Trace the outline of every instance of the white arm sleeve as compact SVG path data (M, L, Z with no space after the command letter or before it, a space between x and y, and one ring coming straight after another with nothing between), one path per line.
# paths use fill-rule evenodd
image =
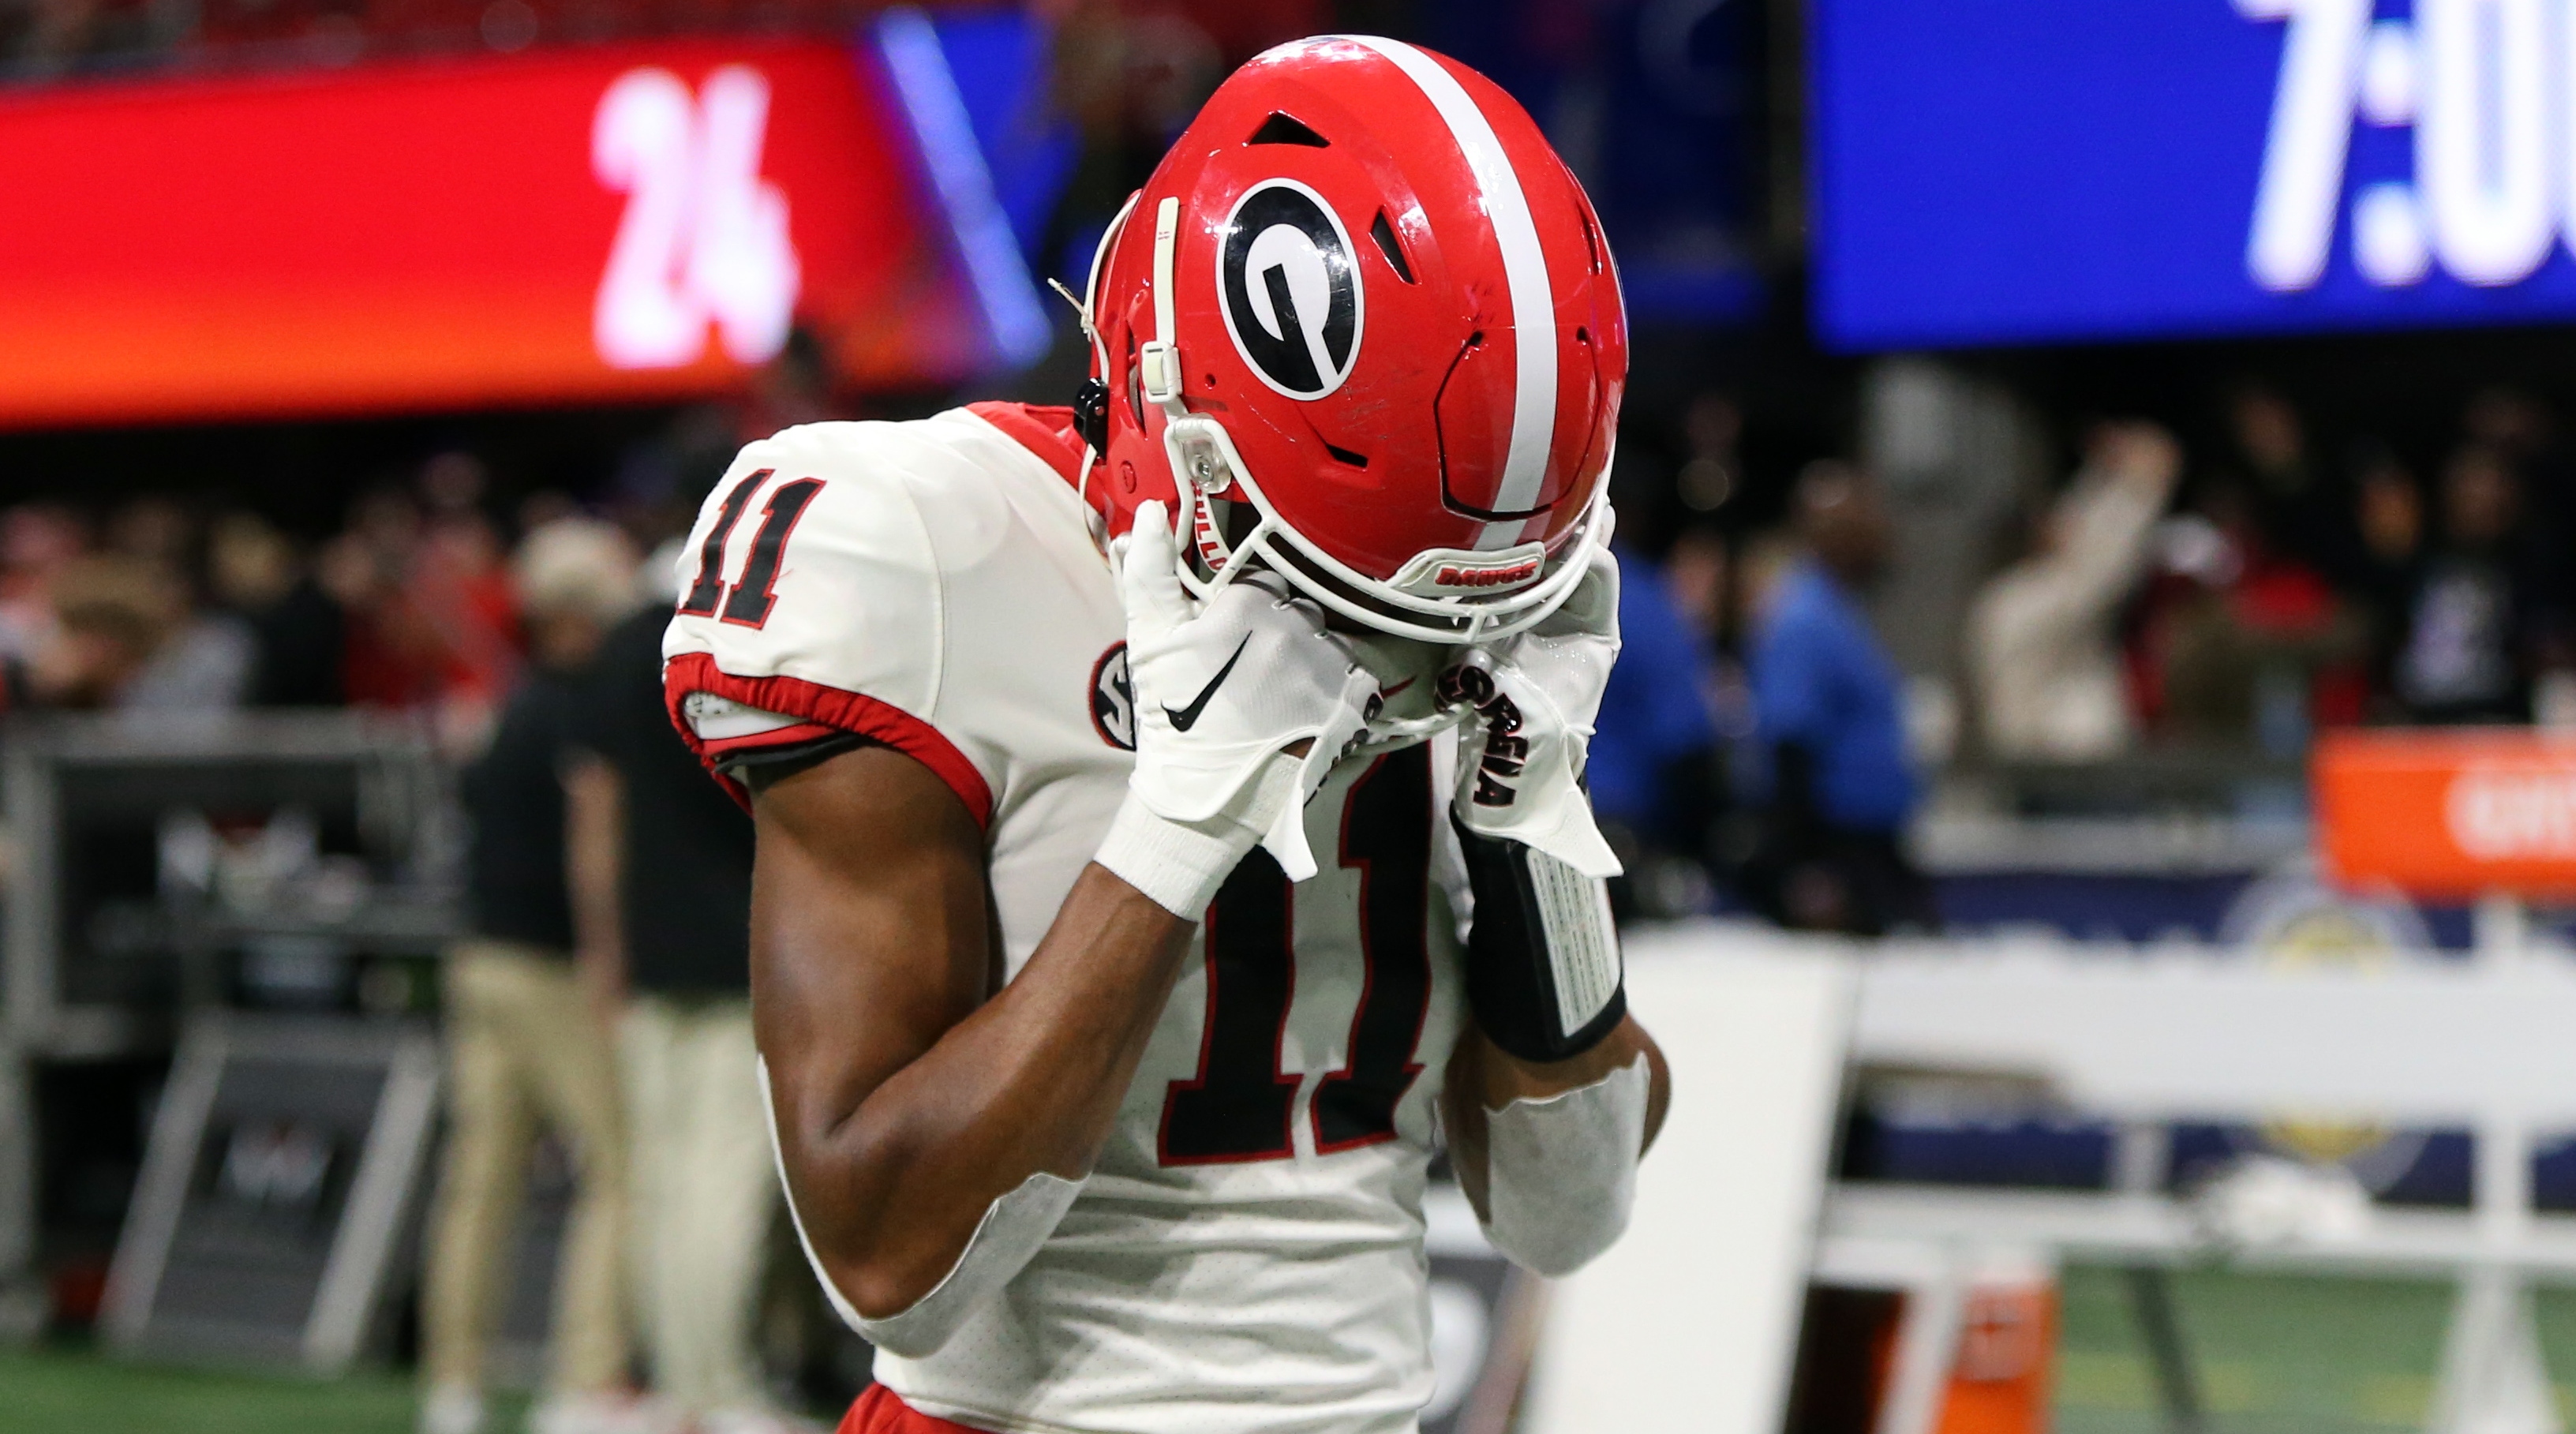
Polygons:
M901 1312L876 1320L862 1315L839 1287L816 1255L785 1176L765 1060L760 1065L763 1112L769 1128L783 1194L803 1252L836 1313L873 1346L902 1357L917 1358L933 1353L953 1336L975 1310L999 1294L1044 1244L1082 1189L1082 1183L1039 1171L990 1204L955 1264L935 1287Z
M1571 1273L1604 1252L1627 1227L1651 1089L1651 1066L1642 1053L1632 1065L1613 1071L1595 1083L1543 1100L1517 1100L1488 1115L1486 1234L1498 1250L1532 1272L1553 1277Z

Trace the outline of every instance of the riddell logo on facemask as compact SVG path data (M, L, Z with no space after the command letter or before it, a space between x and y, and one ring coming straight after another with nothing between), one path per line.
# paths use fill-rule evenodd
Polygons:
M1219 540L1216 528L1208 516L1206 504L1193 504L1194 509L1192 522L1193 538L1200 557L1212 572L1223 567L1227 557L1226 549Z
M1537 572L1540 565L1538 560L1532 559L1497 567L1470 567L1453 564L1442 565L1436 572L1433 581L1435 586L1443 588L1486 588L1503 586L1526 580Z

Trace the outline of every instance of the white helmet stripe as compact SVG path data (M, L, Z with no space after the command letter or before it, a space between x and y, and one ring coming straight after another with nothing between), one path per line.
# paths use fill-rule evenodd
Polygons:
M1553 444L1558 382L1553 292L1545 258L1526 197L1507 154L1485 115L1455 78L1433 58L1402 42L1371 36L1339 37L1373 50L1393 62L1422 89L1446 123L1485 198L1485 208L1503 258L1511 303L1517 365L1512 434L1503 481L1491 504L1496 512L1520 512L1536 504ZM1475 544L1480 549L1498 549L1520 543L1524 519L1488 523Z

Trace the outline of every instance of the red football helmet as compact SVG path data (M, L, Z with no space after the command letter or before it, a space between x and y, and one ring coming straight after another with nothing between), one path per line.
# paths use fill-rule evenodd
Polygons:
M1615 268L1589 200L1523 109L1492 82L1450 59L1392 40L1344 35L1303 40L1263 53L1225 81L1103 238L1084 303L1096 351L1085 425L1100 454L1086 481L1113 534L1126 531L1138 503L1159 499L1190 532L1183 579L1204 596L1256 556L1326 607L1386 633L1452 644L1490 640L1533 625L1564 601L1608 527L1602 498L1627 366L1626 320Z

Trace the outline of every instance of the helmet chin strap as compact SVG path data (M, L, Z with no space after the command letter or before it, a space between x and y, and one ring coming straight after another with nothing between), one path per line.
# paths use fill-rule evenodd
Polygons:
M1152 281L1155 336L1138 350L1140 386L1144 398L1159 408L1166 419L1165 444L1178 496L1185 501L1180 520L1188 525L1191 544L1213 577L1203 584L1187 571L1181 576L1203 599L1233 580L1240 568L1230 561L1236 549L1225 541L1212 507L1212 496L1232 486L1241 464L1222 425L1211 416L1191 413L1184 400L1185 370L1176 344L1175 277L1180 200L1167 196L1157 203ZM1256 548L1276 523L1268 514L1241 547Z
M1155 246L1152 275L1155 337L1140 347L1138 356L1142 391L1146 399L1161 408L1167 419L1177 421L1190 416L1182 398L1185 377L1173 335L1176 327L1173 289L1180 204L1178 197L1167 197L1158 202L1155 220Z
M1240 544L1228 543L1217 518L1213 496L1232 486L1243 465L1223 425L1209 415L1192 415L1166 423L1165 447L1180 493L1186 500L1184 520L1189 524L1191 546L1212 576L1204 581L1185 569L1182 581L1204 600L1239 576L1244 566L1235 560L1238 554L1256 552L1281 526L1277 518L1260 505L1255 505L1261 519Z

